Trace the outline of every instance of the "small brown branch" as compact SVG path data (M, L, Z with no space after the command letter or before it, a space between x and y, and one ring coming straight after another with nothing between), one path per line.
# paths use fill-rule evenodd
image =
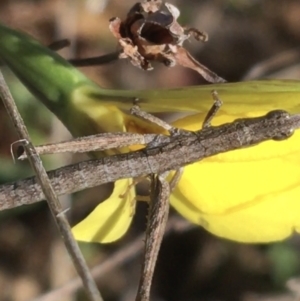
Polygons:
M71 43L69 39L63 39L61 40L55 41L48 45L48 48L54 51L58 51L66 47L68 47L72 44Z
M2 74L0 71L0 95L8 113L16 129L20 139L24 142L23 145L29 161L36 174L36 177L39 184L48 203L51 212L56 222L66 247L72 259L74 266L81 278L87 294L92 301L101 301L103 300L91 275L84 258L77 243L72 235L71 228L63 211L61 205L48 177L47 173L43 166L42 162L33 145L31 142L27 129L20 114L19 113L14 101L6 84Z
M113 52L100 56L82 59L69 59L68 61L73 65L77 67L84 67L101 65L110 63L119 59L120 52Z
M120 51L116 51L100 56L93 57L80 59L80 58L69 59L68 62L77 67L83 67L96 66L110 63L114 61L118 60L121 53ZM55 41L48 45L48 48L54 51L58 51L62 49L71 45L71 43L69 39L61 39L63 40L59 40Z
M114 253L101 263L91 269L91 273L95 279L99 279L104 276L106 276L108 272L121 265L127 263L131 260L140 255L143 250L144 246L144 234L142 234L129 244ZM77 291L82 288L82 283L79 278L75 278L70 281L64 285L45 294L40 296L32 301L51 301L62 300L73 294ZM174 216L169 219L165 232L166 236L174 231L181 232L187 231L196 226L177 216Z
M150 301L150 291L155 267L162 240L165 232L169 211L170 186L166 178L169 172L166 172L158 175L152 175L151 188L151 200L149 208L149 213L147 225L145 245L145 250L143 262L143 266L136 298L136 301Z

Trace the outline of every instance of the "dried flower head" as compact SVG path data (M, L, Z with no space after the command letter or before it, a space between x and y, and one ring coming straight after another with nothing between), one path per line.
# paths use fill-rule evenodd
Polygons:
M187 28L183 27L177 22L180 12L178 8L169 3L162 4L162 0L145 0L135 4L129 11L125 20L123 21L117 17L110 19L110 23L109 27L113 35L117 38L122 51L119 58L128 58L132 64L145 70L152 70L151 61L158 61L169 67L180 65L193 69L203 76L203 78L213 83L226 81L194 59L188 51L183 46L183 42L192 36L197 40L205 42L208 40L207 34L194 28Z

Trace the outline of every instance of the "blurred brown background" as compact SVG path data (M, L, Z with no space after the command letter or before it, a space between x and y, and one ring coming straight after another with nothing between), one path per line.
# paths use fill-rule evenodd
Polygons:
M164 241L156 270L152 292L152 300L185 301L205 300L209 301L226 300L230 301L291 300L299 299L300 285L295 278L300 274L300 239L296 236L281 243L266 245L245 245L223 240L212 236L200 228L189 227L168 234ZM207 43L187 42L187 47L198 60L229 81L267 77L289 78L300 79L300 0L234 0L230 1L212 0L175 0L170 2L181 9L180 23L198 28L208 33L210 38ZM45 203L0 212L0 301L21 301L29 300L62 285L76 275L62 244L58 233ZM72 43L71 47L60 52L65 58L96 56L115 50L116 41L109 32L108 21L113 16L124 17L127 11L135 1L99 0L0 0L0 21L7 25L27 32L46 45L61 38L69 38ZM184 86L204 83L199 75L191 71L178 67L171 69L157 65L154 71L146 72L133 67L128 61L119 61L105 66L94 68L82 68L83 72L105 87L135 89ZM5 75L34 141L36 144L67 139L69 135L60 123L40 104L33 98L8 70L4 68ZM137 286L142 257L138 254L128 262L111 270L97 281L106 301L133 300ZM0 105L0 182L3 183L33 174L26 162L13 164L9 151L10 145L17 137L1 103ZM132 240L144 230L146 208L142 203L128 234L118 242L108 245L81 245L90 266L97 266L118 250L131 244ZM102 188L87 191L63 198L65 207L74 207L70 213L70 219L72 223L86 215L105 195L106 191ZM45 166L51 169L84 157L50 156L45 158ZM66 297L56 297L55 300L86 300L82 292ZM289 287L293 291L286 289L286 282L290 278Z

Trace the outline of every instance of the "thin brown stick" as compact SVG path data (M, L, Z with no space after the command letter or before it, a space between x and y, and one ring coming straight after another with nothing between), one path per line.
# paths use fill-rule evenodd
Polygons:
M111 255L101 263L91 269L91 273L95 279L99 279L106 276L108 272L121 265L127 263L131 260L140 255L143 250L144 246L144 234L142 234L129 244L125 246ZM71 280L64 285L45 294L40 296L32 301L50 301L63 300L77 291L82 288L82 283L79 278L76 278ZM175 231L181 232L189 230L195 226L178 216L174 216L169 219L166 227L165 236Z
M79 247L72 234L70 226L66 218L59 201L46 172L43 166L42 162L30 140L30 138L25 125L21 116L19 113L14 101L6 84L1 71L0 72L0 95L8 113L14 125L21 140L24 142L23 145L29 161L37 176L36 178L48 203L51 212L57 224L63 240L75 267L82 280L86 292L90 300L95 301L101 301L103 300L91 275Z
M58 51L62 49L71 45L71 43L69 39L64 39L56 41L55 41L48 45L48 48L54 51Z
M69 59L68 62L70 62L73 66L80 67L85 67L96 66L110 63L114 61L118 60L121 53L120 51L117 51L99 56L87 58L77 58ZM55 41L48 45L48 49L49 48L54 51L58 51L62 49L71 45L70 40L66 39L62 39L62 40Z
M147 225L145 245L145 250L142 271L136 299L136 301L150 301L150 291L155 267L163 236L165 232L169 211L170 186L166 178L169 172L166 172L158 175L152 175L151 188L151 199L149 209L149 213Z
M81 59L79 58L75 59L71 59L67 60L74 66L79 67L85 67L96 66L110 63L119 59L120 52L113 52L100 56L87 58Z
M282 52L264 60L252 66L250 70L243 76L242 81L248 81L256 79L260 79L268 77L275 77L271 76L282 71L287 68L296 67L300 62L300 47L296 47L296 48L285 51Z

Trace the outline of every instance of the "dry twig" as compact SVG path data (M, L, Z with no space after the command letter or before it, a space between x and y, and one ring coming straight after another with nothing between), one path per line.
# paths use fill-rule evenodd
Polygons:
M56 222L66 247L72 259L75 268L80 276L87 294L91 301L101 301L103 300L91 275L79 247L72 234L71 228L63 211L57 196L49 178L44 168L41 160L30 140L30 138L22 118L19 113L1 72L0 73L0 94L9 115L16 129L24 148L29 161L36 174L36 178L47 201L51 212Z

